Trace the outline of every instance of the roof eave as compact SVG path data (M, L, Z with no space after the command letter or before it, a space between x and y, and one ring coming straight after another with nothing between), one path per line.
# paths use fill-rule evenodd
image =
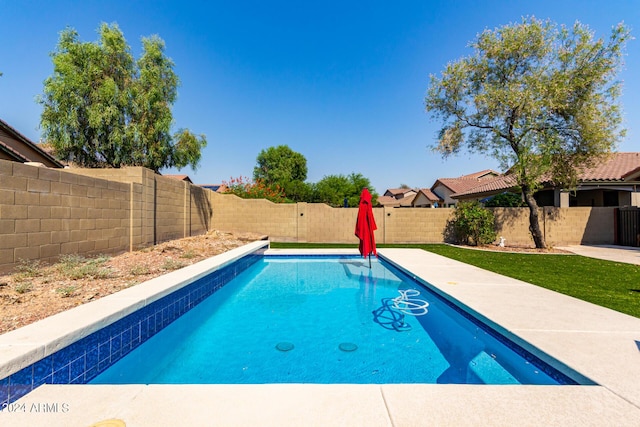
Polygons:
M48 153L42 149L36 144L32 142L27 138L7 123L4 120L0 119L0 127L4 127L8 132L12 134L23 143L36 151L56 166L60 168L64 168L66 166L60 162ZM24 159L27 161L29 159Z

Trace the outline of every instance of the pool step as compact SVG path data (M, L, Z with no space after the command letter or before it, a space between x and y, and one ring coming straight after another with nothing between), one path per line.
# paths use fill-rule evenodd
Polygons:
M519 384L519 382L495 360L492 356L485 352L483 350L468 363L467 376L468 383L491 384Z

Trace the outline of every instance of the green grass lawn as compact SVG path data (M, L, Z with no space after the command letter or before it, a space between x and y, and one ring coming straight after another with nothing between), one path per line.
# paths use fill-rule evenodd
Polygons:
M504 275L606 307L640 318L640 266L595 259L576 255L530 254L481 251L462 248L441 244L426 244L424 245L378 245L379 248L390 247L418 248ZM357 248L356 245L342 244L311 244L271 243L272 248Z

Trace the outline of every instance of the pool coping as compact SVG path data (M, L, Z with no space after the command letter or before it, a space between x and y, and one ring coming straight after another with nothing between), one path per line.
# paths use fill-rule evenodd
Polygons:
M354 385L280 384L254 385L141 385L119 386L43 385L16 402L24 405L25 412L0 412L0 425L88 425L104 419L119 418L134 425L206 424L211 425L414 425L421 420L433 425L640 425L640 319L623 314L418 249L380 249L381 256L407 270L442 294L454 299L486 320L497 323L508 333L596 382L593 386L489 386L413 384ZM165 296L178 279L184 281L186 275L201 274L220 262L227 264L260 246L257 242L208 260L209 267L194 265L155 279L156 283L118 296L94 310L75 308L75 314L46 319L26 331L21 329L0 336L0 364L17 359L16 349L23 350L22 357L33 357L33 352L52 350L77 334L100 325L95 316L115 307L123 315L153 297L145 292L161 289ZM269 250L265 254L357 254L356 250ZM33 410L35 403L60 404L47 412ZM65 340L43 337L56 331L65 331ZM79 322L71 327L60 319Z

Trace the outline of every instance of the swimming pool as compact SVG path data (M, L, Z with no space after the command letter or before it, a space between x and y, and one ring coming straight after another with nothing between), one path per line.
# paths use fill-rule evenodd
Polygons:
M250 266L223 287L93 379L90 384L158 384L371 383L544 384L577 384L573 380L505 338L464 311L430 291L428 286L388 263L374 260L371 270L363 259L351 256L305 256L301 257L265 256Z

